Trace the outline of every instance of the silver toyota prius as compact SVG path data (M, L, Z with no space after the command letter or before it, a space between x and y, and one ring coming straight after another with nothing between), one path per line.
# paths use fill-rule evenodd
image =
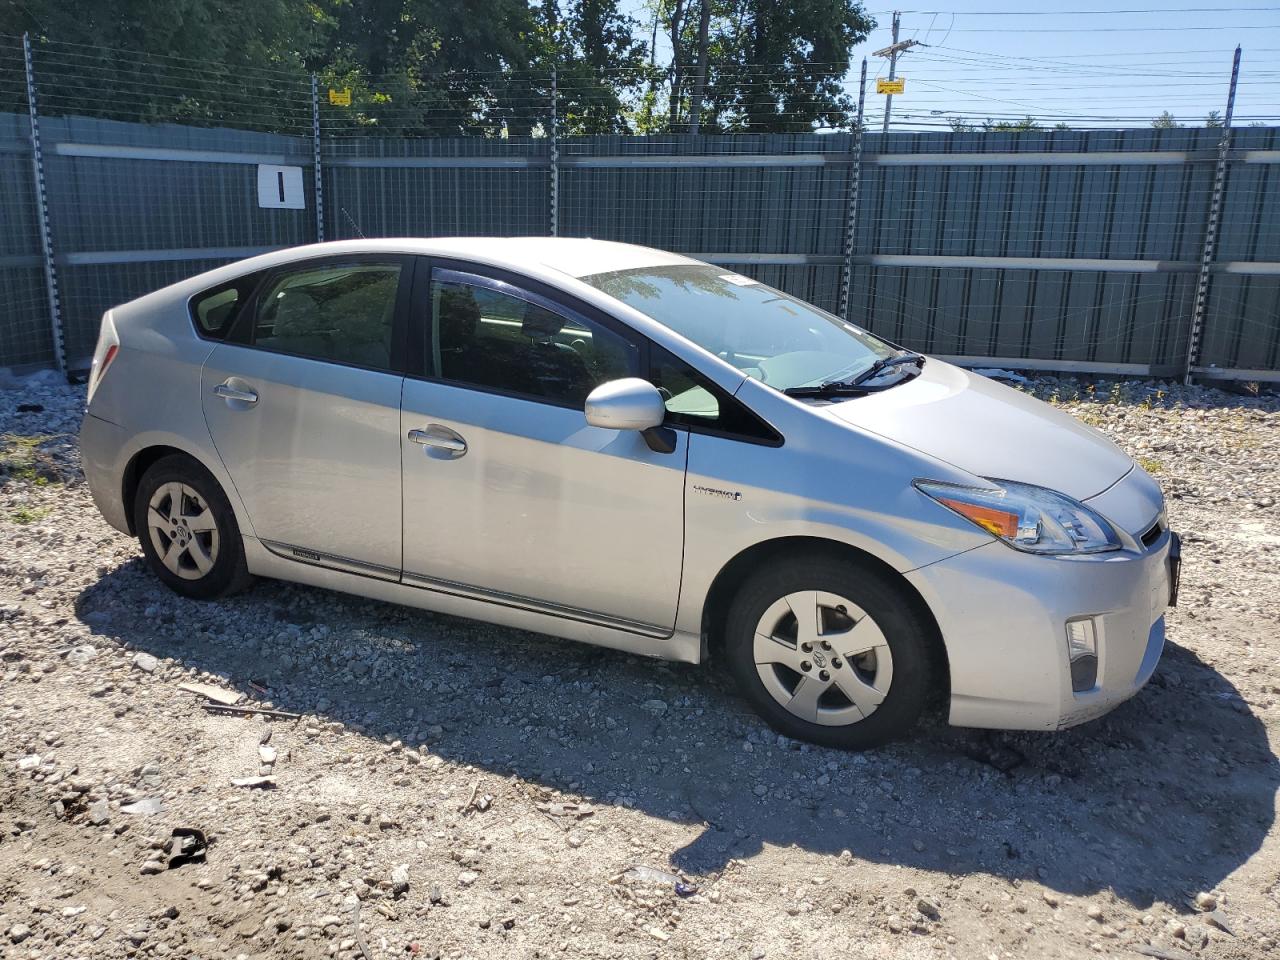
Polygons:
M1178 549L1157 483L1111 442L1067 415L1003 385L886 342L857 326L729 269L654 249L583 239L468 238L356 240L282 250L211 271L110 310L102 320L81 436L82 463L98 508L113 527L136 537L155 576L186 598L213 599L246 587L254 576L279 578L663 658L723 666L767 722L786 735L836 747L864 748L905 733L934 698L946 704L953 725L1054 730L1100 716L1137 692L1151 676L1164 646L1164 609L1176 596Z

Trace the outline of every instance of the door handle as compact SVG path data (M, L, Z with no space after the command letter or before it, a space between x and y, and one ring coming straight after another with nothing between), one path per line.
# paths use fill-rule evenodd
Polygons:
M431 424L425 429L413 429L408 432L407 437L410 441L424 446L442 451L454 458L464 455L468 449L465 440L455 432L439 424Z
M257 392L251 389L242 389L232 386L230 379L214 387L213 391L214 395L229 401L238 401L248 404L255 404L259 398Z

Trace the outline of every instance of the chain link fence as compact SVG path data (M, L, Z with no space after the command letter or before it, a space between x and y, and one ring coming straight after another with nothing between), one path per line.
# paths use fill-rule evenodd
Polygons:
M796 94L784 71L714 72L696 110L689 90L672 92L659 71L596 73L583 67L435 77L430 91L372 91L353 81L272 68L229 75L214 65L41 41L25 68L22 38L0 37L0 164L5 176L0 277L7 312L0 320L0 366L55 362L71 372L85 367L104 309L175 280L257 252L324 239L388 236L519 235L589 236L674 249L759 278L914 348L976 364L1073 371L1280 380L1280 127L862 132L857 84L827 90L821 106ZM1206 249L1207 224L1216 199L1221 216L1217 242ZM1223 134L1230 136L1224 178L1215 176ZM1206 253L1207 296L1200 311L1196 295Z

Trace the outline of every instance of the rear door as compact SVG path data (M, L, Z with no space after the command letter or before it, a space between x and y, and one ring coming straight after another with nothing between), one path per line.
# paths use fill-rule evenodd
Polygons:
M601 429L586 424L583 406L587 393L602 382L643 372L644 347L635 335L610 319L567 303L512 276L456 264L457 269L436 269L417 313L429 322L424 333L427 376L406 379L401 428L404 447L404 582L413 585L655 636L669 635L674 627L683 553L683 496L688 437L677 430L677 446L670 454L652 451L638 432Z
M405 315L414 260L388 254L300 261L267 274L227 340L216 346L204 365L201 387L203 408L214 444L248 512L255 534L270 550L296 560L394 580L401 570L400 408Z

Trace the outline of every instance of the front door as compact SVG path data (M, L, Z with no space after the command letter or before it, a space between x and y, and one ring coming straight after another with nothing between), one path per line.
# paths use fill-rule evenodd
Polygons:
M641 348L622 328L522 285L482 273L437 269L432 274L429 305L419 307L431 320L426 334L429 378L405 380L401 426L404 466L404 579L414 585L654 635L668 635L674 627L683 552L683 494L688 435L681 430L673 453L651 451L639 433L588 427L582 410L586 396L597 384L640 372Z
M401 567L401 524L400 401L403 379L393 345L410 284L411 258L387 256L316 260L293 264L268 275L228 341L219 344L206 361L201 377L202 404L213 442L245 506L255 534L270 550L292 559L387 579L398 579Z

